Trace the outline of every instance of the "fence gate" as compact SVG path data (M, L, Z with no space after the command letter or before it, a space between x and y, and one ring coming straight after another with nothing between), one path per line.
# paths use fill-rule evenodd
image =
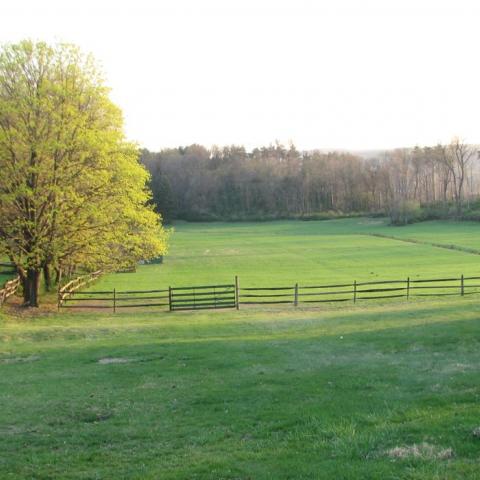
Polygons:
M169 303L171 311L186 310L211 309L230 308L237 308L237 289L233 283L228 285L218 285L172 288L169 289Z

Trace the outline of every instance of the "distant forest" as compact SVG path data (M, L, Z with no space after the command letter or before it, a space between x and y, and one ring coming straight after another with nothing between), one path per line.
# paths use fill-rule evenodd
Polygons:
M150 172L154 204L167 222L177 219L196 221L289 218L318 219L357 214L390 215L393 224L402 224L426 218L443 218L447 217L480 219L480 207L475 200L479 193L479 171L477 167L478 149L455 138L450 144L386 151L367 158L346 152L299 151L292 145L286 147L277 143L248 152L241 146L213 147L209 149L199 145L163 150L159 152L142 151L141 160Z

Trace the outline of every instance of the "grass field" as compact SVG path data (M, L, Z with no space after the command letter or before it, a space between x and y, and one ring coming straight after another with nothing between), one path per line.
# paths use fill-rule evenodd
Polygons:
M434 479L480 479L480 439L472 433L480 424L480 329L478 300L470 299L364 306L322 312L273 310L230 312L97 315L93 314L55 315L29 320L4 317L1 324L2 352L0 356L0 477L7 479Z
M403 227L388 227L382 219L354 219L312 222L290 221L228 224L222 223L198 224L176 224L171 249L163 265L140 266L135 274L119 274L106 276L92 288L105 289L131 289L133 284L140 289L153 287L184 286L232 282L234 275L239 275L242 286L292 285L297 282L303 285L338 282L367 281L377 279L430 278L454 275L480 275L480 256L465 252L370 236L376 233L439 243L444 241L446 245L454 243L461 246L480 249L480 225L472 222L431 222Z
M474 249L480 252L480 224L476 222L433 221L429 221L411 225L404 227L397 227L385 226L374 229L379 233L394 236L398 238L409 238L426 242L431 242L448 246L453 245L461 247Z
M156 480L409 479L480 479L480 295L461 298L386 301L306 308L283 307L201 312L70 313L26 315L0 310L0 479L121 479ZM473 249L480 224L436 222L392 229L379 220L351 219L342 221L177 225L170 254L163 265L141 266L137 273L105 275L93 288L131 288L224 282L239 274L243 284L259 285L391 277L479 274L479 255L369 235L374 233L438 243L440 239Z

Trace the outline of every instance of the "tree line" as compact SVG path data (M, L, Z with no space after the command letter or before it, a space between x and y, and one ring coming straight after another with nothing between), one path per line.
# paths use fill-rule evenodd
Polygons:
M462 216L472 200L478 195L480 187L477 164L477 148L455 137L450 144L400 149L382 152L366 158L347 152L298 151L294 145L286 146L278 143L248 151L243 146L207 147L196 145L162 150L158 152L142 150L141 161L151 173L151 185L155 206L166 220L227 220L285 218L320 218L345 214L363 213L389 215L395 224L407 223L426 211L439 216Z

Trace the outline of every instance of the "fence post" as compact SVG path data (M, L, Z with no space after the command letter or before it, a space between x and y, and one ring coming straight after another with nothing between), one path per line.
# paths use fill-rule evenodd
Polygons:
M298 305L298 283L295 284L294 295L294 306L297 307Z
M57 311L60 311L61 303L61 296L60 289L58 289L57 292Z
M170 285L169 288L169 311L172 311L172 290Z
M113 312L116 313L116 290L114 287L113 294Z
M235 276L235 302L236 310L239 310L239 283L238 276Z
M464 276L462 273L461 278L461 296L464 296Z
M357 289L357 284L356 280L354 280L354 284L353 285L354 289L353 293L354 295L353 299L354 303L356 303Z
M407 280L407 292L406 297L407 295L407 301L409 300L410 286L410 277L408 277Z

